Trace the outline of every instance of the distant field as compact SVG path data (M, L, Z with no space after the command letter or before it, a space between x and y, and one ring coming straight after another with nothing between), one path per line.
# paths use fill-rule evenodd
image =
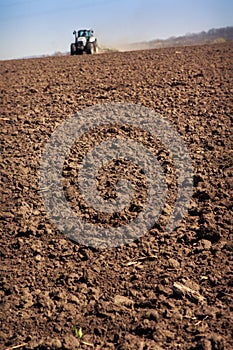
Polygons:
M1 114L2 153L1 258L1 269L0 348L5 349L20 345L19 349L60 349L179 350L226 350L232 348L230 308L232 288L230 260L232 253L230 234L232 230L232 205L230 193L232 182L232 108L233 79L232 74L233 44L223 44L208 46L177 47L144 51L112 52L95 55L49 57L19 60L2 61L0 66L2 103ZM141 238L127 246L103 250L93 249L71 242L53 226L46 213L42 200L38 183L40 160L45 144L56 127L68 117L87 107L108 102L115 102L141 104L165 116L181 135L190 153L194 170L194 191L188 212L179 227L170 234L164 231L164 222L171 209L169 204L157 225ZM75 190L76 173L74 152L64 169L67 197L73 207L77 208L79 204ZM157 154L156 145L149 135L143 135L136 129L134 137ZM161 151L159 161L167 176L173 165L166 153ZM192 291L181 293L173 286L178 282ZM175 196L173 184L168 182L170 204ZM97 220L86 206L82 213L88 219ZM73 326L82 327L82 339L73 334ZM86 145L87 150L98 135L92 134ZM126 130L123 135L130 137L132 133ZM111 185L102 191L113 191ZM103 174L105 181L109 174ZM112 130L113 135L119 132Z

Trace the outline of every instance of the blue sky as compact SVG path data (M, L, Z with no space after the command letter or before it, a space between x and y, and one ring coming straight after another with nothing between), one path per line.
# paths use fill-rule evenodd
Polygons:
M73 40L73 30L83 28L93 28L101 44L106 46L119 47L125 43L141 41L180 35L190 32L194 32L233 25L233 0L228 0L0 0L0 26L1 40L0 59L9 59L44 54L51 54L57 51L69 51L70 44Z

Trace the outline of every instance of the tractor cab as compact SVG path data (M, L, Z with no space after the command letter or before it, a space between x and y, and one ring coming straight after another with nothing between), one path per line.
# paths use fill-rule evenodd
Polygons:
M93 30L79 30L78 33L78 37L85 36L83 37L90 38L92 35L93 37Z
M79 38L86 38L87 40L91 39L89 38L94 36L94 34L93 30L91 30L81 29L83 30L75 31L73 33L75 36L76 42L77 42Z

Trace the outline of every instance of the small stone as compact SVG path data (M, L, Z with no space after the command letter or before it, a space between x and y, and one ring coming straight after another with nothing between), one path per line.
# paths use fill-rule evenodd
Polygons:
M23 288L22 291L21 303L20 306L24 308L29 308L34 304L33 299L33 297L29 291L29 289L27 288Z
M51 310L55 309L54 308L54 304L53 299L52 301L49 295L49 292L47 291L45 292L44 292L38 295L37 300L41 307L42 306L44 308Z
M203 239L199 241L199 245L198 246L199 250L210 250L212 246L212 244L209 240Z
M169 295L170 295L171 292L169 287L167 286L162 285L164 284L159 284L156 289L157 289L157 290L160 294Z
M86 294L88 292L88 288L86 283L79 283L77 287L78 291L80 291L84 294Z
M40 262L42 258L41 255L37 254L35 257L35 261L38 262Z
M96 288L92 287L91 286L90 291L96 300L97 298L98 300L100 293L100 292L99 288Z
M61 341L57 338L53 339L52 339L48 341L46 341L46 346L54 350L62 349L62 345Z
M80 349L80 340L72 335L68 335L64 337L63 345L62 349L67 350L71 350Z
M175 268L179 268L180 267L180 263L175 259L174 258L170 258L168 259L169 265L170 267Z
M119 295L116 295L114 298L114 302L116 305L120 305L129 306L133 305L134 303L132 300L127 297Z
M77 296L73 295L71 295L68 300L68 302L71 302L77 305L80 305L80 300Z

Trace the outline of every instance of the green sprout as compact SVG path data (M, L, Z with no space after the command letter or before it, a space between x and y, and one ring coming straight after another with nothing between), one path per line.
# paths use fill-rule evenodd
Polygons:
M81 339L83 335L81 326L78 330L76 326L76 324L73 328L73 332L76 337L80 339Z

